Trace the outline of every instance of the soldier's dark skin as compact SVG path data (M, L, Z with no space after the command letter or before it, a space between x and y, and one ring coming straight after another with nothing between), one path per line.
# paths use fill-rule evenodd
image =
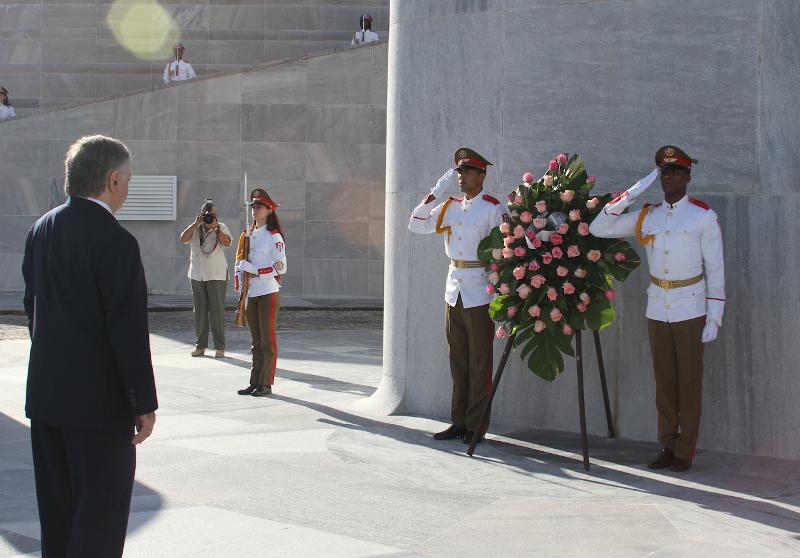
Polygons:
M691 181L691 174L689 170L678 165L668 165L661 166L660 177L665 202L671 205L677 202L685 196L689 182Z
M456 171L459 175L459 185L460 189L465 195L466 199L471 199L477 195L482 191L482 185L485 179L486 173L474 167L465 166L456 169Z

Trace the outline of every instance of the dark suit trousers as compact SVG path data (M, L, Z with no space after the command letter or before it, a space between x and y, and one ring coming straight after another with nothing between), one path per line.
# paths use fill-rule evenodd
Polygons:
M131 443L132 431L127 429L112 433L51 426L37 421L31 421L31 432L33 456L41 530L42 558L105 558L122 556L125 539L135 470L135 448Z

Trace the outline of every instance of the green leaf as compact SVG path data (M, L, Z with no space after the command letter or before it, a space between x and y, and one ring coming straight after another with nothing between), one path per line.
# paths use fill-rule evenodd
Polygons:
M581 157L574 153L568 162L565 174L571 187L578 188L582 186L586 183L588 176L585 167L585 165Z
M482 240L479 244L477 254L479 260L488 262L492 260L492 249L503 248L503 239L504 235L500 232L499 227L496 227L491 230L489 235Z
M608 300L604 299L601 301L592 302L585 313L586 323L588 329L598 331L607 327L612 324L615 318L615 310Z
M634 270L641 264L641 260L638 254L628 242L622 241L616 241L605 249L612 254L608 269L609 273L616 279L620 281L626 280L630 273ZM621 262L617 262L612 256L618 252L622 252L625 256L625 260Z
M502 295L495 298L490 304L489 311L489 315L491 319L497 322L503 322L509 320L507 313L509 308L519 301L519 298L515 295L508 294L510 295Z
M560 351L546 336L544 342L534 349L528 361L528 366L530 370L543 379L551 382L564 370L564 361Z
M555 346L563 353L573 357L576 356L571 342L573 336L566 336L562 333L560 331L556 331L550 336Z

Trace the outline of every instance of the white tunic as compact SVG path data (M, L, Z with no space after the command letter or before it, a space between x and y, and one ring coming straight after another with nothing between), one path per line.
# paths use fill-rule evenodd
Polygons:
M716 213L703 202L685 196L671 206L665 202L651 207L642 224L641 236L654 235L653 241L642 246L646 253L651 276L668 280L685 280L704 274L704 280L689 286L671 289L666 289L651 283L648 288L648 300L646 316L651 319L664 322L679 322L706 315L706 322L712 321L721 327L725 301L725 290L723 248L721 233ZM610 202L591 224L590 231L595 236L607 238L634 236L640 212L621 213L630 202L624 198L615 202Z
M363 31L360 29L355 32L355 38L351 40L351 46L355 46L361 44L377 41L380 39L377 33L370 30Z
M248 292L248 298L256 297L278 292L281 286L275 277L285 274L287 270L284 239L281 234L264 226L255 229L249 234L250 242L249 261L238 262L237 269L250 273Z
M182 81L198 77L197 76L191 64L183 60L174 60L167 64L164 70L163 77L164 84L173 81ZM172 70L172 76L170 76L170 70Z
M441 215L440 231L442 227L450 227L450 232L442 232L445 245L445 253L452 260L478 261L477 251L480 241L490 234L491 229L501 224L508 212L506 207L494 198L481 192L472 199L452 198L445 211L446 202L437 204L435 198L426 204L424 200L413 211L409 223L409 231L419 234L429 234L435 232ZM488 273L485 268L457 268L451 263L448 270L445 288L445 301L451 306L455 306L460 293L464 308L469 308L489 304L495 296L487 293Z
M3 105L5 104L0 104L0 120L8 119L16 117L16 113L14 107L9 105L9 106Z

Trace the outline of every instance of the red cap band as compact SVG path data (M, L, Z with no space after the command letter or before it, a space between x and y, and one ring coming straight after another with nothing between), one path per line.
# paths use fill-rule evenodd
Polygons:
M692 160L680 157L664 157L661 162L661 166L668 164L674 164L686 167L687 168L691 168L692 164Z
M477 159L469 158L460 159L457 166L459 167L463 164L471 166L478 168L482 170L486 170L487 166L486 162Z

